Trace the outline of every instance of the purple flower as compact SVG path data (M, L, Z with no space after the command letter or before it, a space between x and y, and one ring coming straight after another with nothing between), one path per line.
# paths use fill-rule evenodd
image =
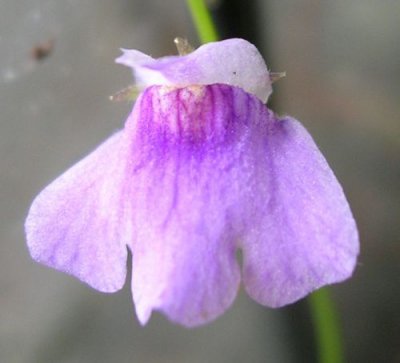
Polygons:
M142 90L124 127L43 190L33 202L26 221L28 247L33 258L39 262L70 274L100 291L113 292L123 288L126 276L127 247L132 251L132 292L138 318L145 325L153 310L161 311L171 320L186 326L197 326L215 319L231 305L237 293L241 279L248 294L262 305L277 307L293 303L319 287L344 280L353 274L359 247L356 225L341 187L311 137L299 122L288 116L280 118L264 105L271 92L270 75L256 47L240 38L203 45L189 55L166 57L156 60L135 50L125 50L118 62L133 68L137 84ZM238 249L243 253L242 273L236 256Z

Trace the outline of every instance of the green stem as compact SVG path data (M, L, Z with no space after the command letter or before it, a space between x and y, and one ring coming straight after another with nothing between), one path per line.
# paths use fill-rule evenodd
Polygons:
M335 309L334 303L327 288L323 288L313 293L309 298L309 304L311 311L314 328L315 332L316 342L318 346L318 351L319 363L344 363L341 335L341 331L337 313Z
M206 5L203 0L187 0L187 4L189 9L197 31L201 43L213 42L218 40L218 35L210 13Z

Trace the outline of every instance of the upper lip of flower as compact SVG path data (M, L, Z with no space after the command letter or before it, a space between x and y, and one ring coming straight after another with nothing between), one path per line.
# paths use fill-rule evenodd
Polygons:
M240 87L249 93L256 95L262 102L266 103L272 91L270 76L266 64L257 49L250 43L242 39L229 39L224 41L209 43L203 45L191 53L181 56L170 56L154 59L136 50L122 49L123 55L116 59L116 62L127 66L133 69L136 81L139 87L144 88L153 85L174 85L185 86L198 84L205 85L219 83Z

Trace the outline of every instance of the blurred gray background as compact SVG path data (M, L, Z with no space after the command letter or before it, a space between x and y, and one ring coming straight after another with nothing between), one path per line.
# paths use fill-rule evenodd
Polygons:
M232 309L211 325L188 331L172 324L156 313L147 327L141 328L135 317L128 285L122 292L110 295L100 294L72 278L34 263L30 258L25 245L23 223L32 199L50 181L92 149L115 130L121 127L131 106L108 101L108 96L131 83L130 71L113 63L120 47L135 48L156 56L176 53L171 39L180 34L199 45L183 0L0 0L0 197L0 363L175 362L313 362L314 356L310 317L304 302L279 310L266 309L253 302L242 291ZM212 1L215 17L224 36L242 36L257 44L273 71L287 71L287 77L276 84L270 106L279 113L287 113L301 120L314 137L343 185L359 225L362 243L362 252L354 278L331 289L342 318L348 362L400 362L400 220L400 40L400 2L364 0L312 1L300 0ZM55 47L47 58L37 62L32 56L32 48L51 39Z

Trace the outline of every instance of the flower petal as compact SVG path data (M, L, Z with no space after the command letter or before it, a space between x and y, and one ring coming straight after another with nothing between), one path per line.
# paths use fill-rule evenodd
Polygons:
M258 224L245 239L242 246L244 254L244 284L250 296L260 303L272 307L277 307L294 302L314 290L324 285L339 282L351 276L355 266L359 248L357 228L342 189L328 165L306 130L294 119L287 117L271 125L270 135L265 141L265 155L259 166L269 171L264 180L260 180L260 193L254 201L258 216L256 220Z
M115 61L133 68L138 86L144 88L153 85L172 85L176 86L205 85L220 83L239 87L250 93L256 95L262 102L267 102L269 96L272 92L272 88L268 70L262 57L255 46L242 39L229 39L224 41L208 43L200 47L190 54L183 56L174 56L164 57L156 60L135 50L123 50L124 54Z
M66 172L44 189L36 198L31 207L25 224L28 247L33 258L39 262L75 276L98 290L106 292L112 292L121 288L125 282L127 250L121 235L121 222L123 215L120 198L123 187L123 145L123 134L119 132L110 138L89 155Z
M262 134L263 125L259 123L268 112L264 105L255 97L238 88L225 85L195 86L178 89L165 86L148 88L139 99L125 129L132 141L132 149L140 150L143 168L136 174L131 198L133 202L135 233L133 246L132 292L139 320L145 325L153 309L162 311L172 320L187 326L193 326L206 323L224 312L234 300L240 280L239 266L235 256L238 241L243 234L248 212L245 207L246 188L253 173L256 153L251 152ZM135 156L136 163L141 157Z
M173 321L189 327L205 324L222 314L232 303L236 296L240 280L240 270L235 258L235 247L224 227L219 225L211 227L211 217L203 216L183 224L174 215L163 229L158 223L145 223L148 233L139 235L143 240L133 248L133 256L132 291L138 318L142 324L146 324L151 315L152 310L159 310L163 312ZM196 200L192 204L194 208L201 208L199 212L206 213L210 210ZM188 203L190 195L187 200L179 204Z

